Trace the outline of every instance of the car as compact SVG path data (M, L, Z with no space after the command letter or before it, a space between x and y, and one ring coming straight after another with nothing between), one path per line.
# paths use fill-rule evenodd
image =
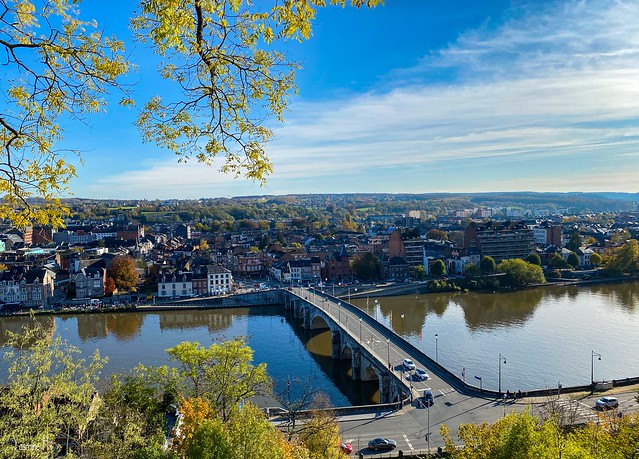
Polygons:
M428 388L424 390L423 389L422 395L420 398L420 404L421 402L424 406L429 407L433 405L434 403L434 396L432 392L432 389Z
M415 370L416 367L412 360L405 358L402 363L402 366L407 370Z
M368 442L368 448L375 451L382 450L391 450L395 449L396 445L396 441L382 437L378 437Z
M618 407L619 406L619 402L617 398L608 396L607 397L603 397L596 401L596 407L602 410L613 409Z
M349 455L352 453L353 449L351 444L342 442L340 445L340 450L344 453Z
M428 374L424 369L418 368L415 371L415 377L419 380L423 381L429 379L429 375Z

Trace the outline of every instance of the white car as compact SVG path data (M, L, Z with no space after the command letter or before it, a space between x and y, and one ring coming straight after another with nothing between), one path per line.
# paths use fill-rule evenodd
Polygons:
M428 373L423 369L419 368L418 367L415 371L415 377L420 380L423 381L428 379L429 377Z
M403 360L402 365L406 370L415 370L416 367L412 360L411 360L407 358Z
M611 409L617 408L619 406L619 402L617 398L615 397L603 397L596 401L596 407L602 410Z

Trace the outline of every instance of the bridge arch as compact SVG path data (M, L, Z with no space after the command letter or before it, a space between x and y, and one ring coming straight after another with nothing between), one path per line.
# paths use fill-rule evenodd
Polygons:
M311 319L310 329L313 330L330 329L329 325L325 318L322 316L318 314L317 314Z

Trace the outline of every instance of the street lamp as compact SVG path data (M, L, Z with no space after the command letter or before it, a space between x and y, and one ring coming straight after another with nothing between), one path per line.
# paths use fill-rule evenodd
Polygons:
M427 401L428 420L427 433L428 457L429 455L430 457L430 401Z
M338 302L338 323L341 323L341 302Z
M594 393L594 357L597 356L599 361L600 359L601 361L601 354L597 353L592 350L591 353L591 394Z
M361 345L362 340L361 335L362 319L362 317L359 317L359 340Z
M375 319L377 322L377 318L378 316L377 317L378 305L378 299L376 299L374 300L375 304Z
M504 364L508 363L506 361L506 357L499 354L499 362L498 381L498 391L501 395L501 368L502 360Z
M351 289L349 286L348 291L348 301L350 304L351 300ZM354 292L357 292L357 288L353 288Z
M390 356L390 338L388 338L386 339L387 343L387 360L389 365L389 369L391 367Z
M436 332L435 336L436 346L436 361L438 364L438 335Z
M404 333L404 313L400 313L402 314L400 316L402 320L401 323L401 334L403 337Z

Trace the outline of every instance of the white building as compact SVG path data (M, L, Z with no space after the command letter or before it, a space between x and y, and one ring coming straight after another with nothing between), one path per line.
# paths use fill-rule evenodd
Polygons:
M232 292L233 279L232 276L231 271L219 265L208 265L208 291L209 295L227 294Z
M158 276L158 297L162 298L179 297L190 297L193 295L192 276L192 272L185 272L179 271L176 273L166 273Z

